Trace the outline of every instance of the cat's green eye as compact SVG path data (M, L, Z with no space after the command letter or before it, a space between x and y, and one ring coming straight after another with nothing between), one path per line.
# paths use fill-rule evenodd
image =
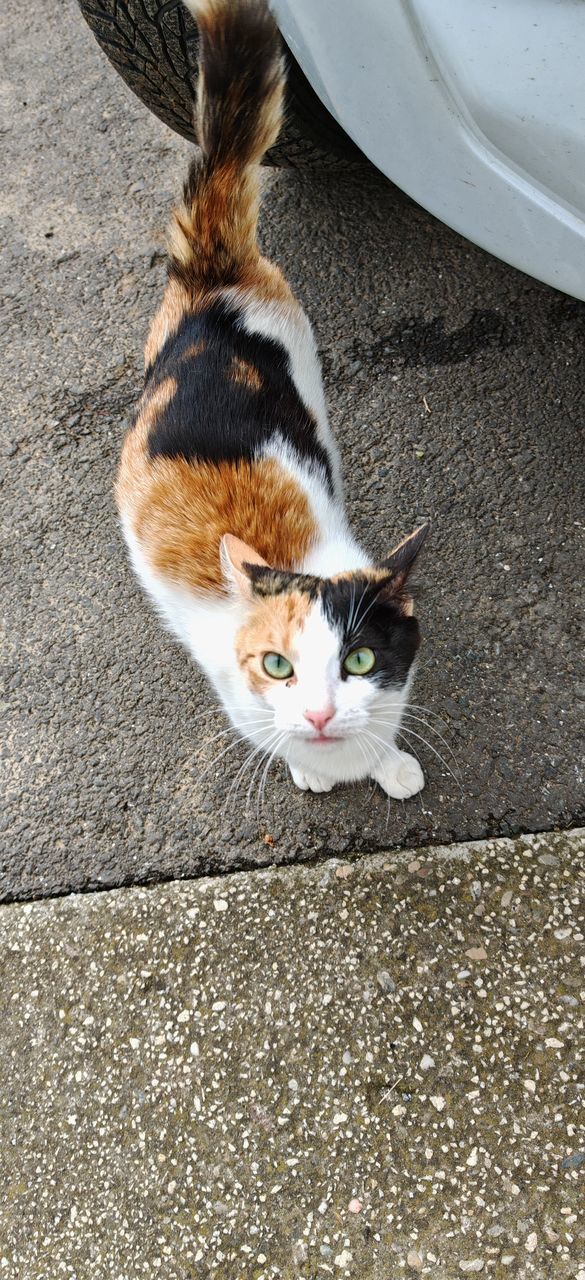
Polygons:
M269 652L264 655L262 662L263 667L266 673L273 678L280 680L290 678L293 674L293 666L283 655L273 652Z
M357 649L346 656L343 663L343 667L346 672L351 675L363 676L371 672L375 664L375 655L372 649L367 647Z

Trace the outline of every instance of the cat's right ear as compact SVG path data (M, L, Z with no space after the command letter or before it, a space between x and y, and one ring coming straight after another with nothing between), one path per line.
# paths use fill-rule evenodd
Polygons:
M269 568L266 561L259 554L243 541L231 534L227 534L222 537L220 545L220 562L225 583L232 593L249 600L253 597L251 579L244 566L249 565L256 565Z

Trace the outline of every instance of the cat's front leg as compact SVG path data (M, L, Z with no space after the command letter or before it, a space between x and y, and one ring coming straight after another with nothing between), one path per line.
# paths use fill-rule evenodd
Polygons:
M372 776L391 798L404 800L414 795L423 789L425 782L422 769L415 757L392 746L391 754L383 759L372 772Z
M315 792L327 792L331 790L334 784L332 780L318 775L313 772L306 769L298 769L290 765L290 770L293 781L298 788L304 790L309 790Z

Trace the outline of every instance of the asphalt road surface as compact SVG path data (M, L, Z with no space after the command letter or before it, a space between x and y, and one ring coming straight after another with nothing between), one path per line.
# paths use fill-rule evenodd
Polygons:
M21 6L9 0L3 11L5 78L1 115L7 175L1 200L3 325L1 444L3 674L7 705L1 742L3 786L0 892L4 899L39 896L344 853L573 826L583 820L583 717L585 693L582 628L585 334L585 307L490 258L420 211L374 173L267 172L261 232L265 250L281 264L314 322L323 359L331 417L341 444L353 527L373 553L383 553L426 515L435 525L419 571L416 592L424 642L416 699L446 742L421 723L418 750L428 779L422 795L401 806L364 785L318 797L297 792L280 767L273 769L261 814L246 776L235 796L230 788L245 754L240 746L218 760L221 719L199 674L155 620L128 571L111 496L120 442L140 387L143 338L164 283L163 230L170 201L180 187L189 149L133 98L104 59L71 0Z

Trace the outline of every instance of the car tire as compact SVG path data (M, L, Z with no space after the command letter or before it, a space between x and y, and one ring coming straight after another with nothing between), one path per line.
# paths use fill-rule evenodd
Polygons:
M192 107L197 68L198 34L196 25L180 0L79 0L80 9L103 51L129 87L165 124L184 137L195 142L192 118ZM365 159L320 101L289 50L284 46L288 69L285 125L277 143L266 156L266 163L284 167L350 168L366 163Z

